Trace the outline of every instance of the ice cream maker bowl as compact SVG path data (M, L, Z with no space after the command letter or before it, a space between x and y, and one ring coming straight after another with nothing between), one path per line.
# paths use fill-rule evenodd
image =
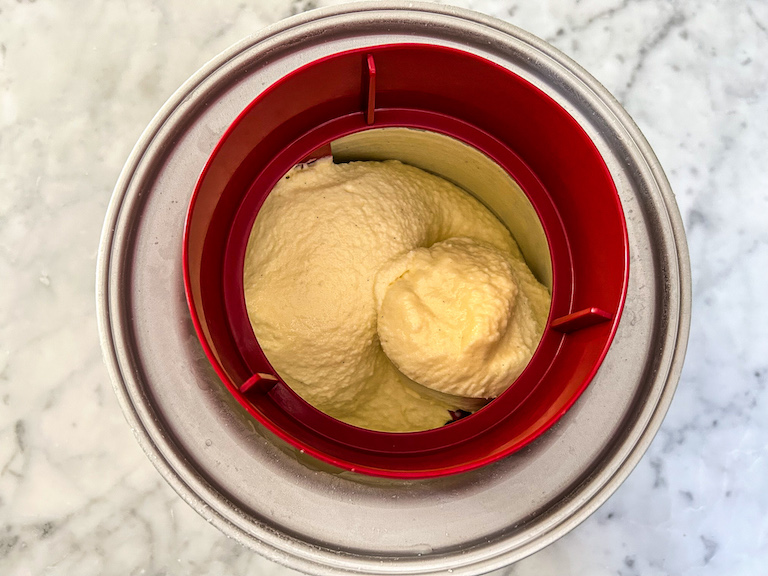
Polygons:
M629 271L627 230L621 204L607 167L587 134L562 106L523 78L497 64L460 49L415 43L378 45L336 53L293 70L260 94L235 120L218 143L199 178L189 208L184 235L183 260L186 295L197 334L210 361L229 392L262 425L297 449L326 463L358 473L395 478L425 478L462 472L493 462L521 448L551 427L579 397L598 369L616 332L626 294ZM258 211L277 181L295 164L328 155L336 161L397 159L450 180L475 196L509 228L535 276L551 290L552 302L544 334L528 366L503 394L475 413L433 431L390 433L357 428L339 421L312 407L288 387L267 360L254 335L246 312L242 275L246 245Z

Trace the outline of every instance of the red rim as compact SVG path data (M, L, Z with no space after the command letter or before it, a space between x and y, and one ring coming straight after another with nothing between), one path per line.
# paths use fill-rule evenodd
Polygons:
M539 436L565 413L588 385L610 347L623 308L629 269L626 226L615 186L594 144L574 119L544 93L512 72L469 53L437 46L404 44L375 47L335 54L302 67L274 84L244 110L221 138L201 174L191 200L185 227L183 257L185 289L193 322L202 345L220 378L240 403L269 430L303 451L341 468L379 476L409 478L441 476L477 468L512 453ZM507 391L479 412L443 428L415 433L384 433L352 427L315 410L280 381L275 387L257 385L246 394L240 390L257 373L276 374L259 348L246 315L241 279L244 248L258 209L276 181L292 166L339 137L362 130L393 126L425 129L451 136L481 151L502 166L522 187L540 218L549 244L553 274L552 306L544 336L528 367ZM371 108L369 60L376 63L376 103ZM372 109L375 122L367 124Z

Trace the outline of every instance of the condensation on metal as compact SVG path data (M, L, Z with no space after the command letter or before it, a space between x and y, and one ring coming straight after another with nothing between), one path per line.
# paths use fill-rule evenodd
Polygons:
M671 190L654 154L628 115L597 81L557 50L519 29L472 12L430 4L375 2L323 9L292 18L241 42L206 65L167 102L139 140L119 178L107 215L99 253L97 300L103 350L121 406L139 442L161 474L192 507L229 536L265 556L299 570L317 574L481 574L530 555L578 525L613 493L640 459L660 425L671 400L682 366L690 320L690 271L682 224ZM185 211L197 177L223 131L255 96L283 75L312 60L341 50L392 42L422 42L462 48L499 63L535 84L565 107L595 141L617 185L627 220L631 257L628 296L617 336L595 379L575 405L554 427L527 448L488 467L458 476L418 481L392 481L339 472L300 454L267 433L235 402L214 374L195 335L184 296L180 255Z

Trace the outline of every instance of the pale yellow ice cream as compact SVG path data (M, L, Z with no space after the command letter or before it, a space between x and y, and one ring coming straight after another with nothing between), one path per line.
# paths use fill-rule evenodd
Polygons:
M327 159L294 168L281 180L267 198L255 222L246 253L244 280L246 302L253 330L267 357L282 378L305 400L337 419L362 427L388 431L411 431L439 427L451 419L447 409L456 407L418 393L404 384L398 369L410 379L438 391L473 397L494 397L501 393L527 364L539 340L549 308L549 293L533 278L508 230L472 196L443 179L395 161L335 164Z

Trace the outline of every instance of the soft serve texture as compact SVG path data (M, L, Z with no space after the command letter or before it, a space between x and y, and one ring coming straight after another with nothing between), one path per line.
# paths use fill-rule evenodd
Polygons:
M500 221L473 196L444 179L398 161L333 163L330 157L292 168L274 187L258 213L247 246L243 277L246 305L254 334L272 366L295 392L314 407L349 424L375 430L405 432L436 428L451 420L449 410L455 408L448 395L490 398L500 395L523 370L539 342L549 308L549 294L528 269L512 236ZM425 394L405 383L409 380L446 396Z

